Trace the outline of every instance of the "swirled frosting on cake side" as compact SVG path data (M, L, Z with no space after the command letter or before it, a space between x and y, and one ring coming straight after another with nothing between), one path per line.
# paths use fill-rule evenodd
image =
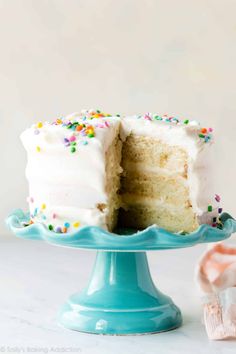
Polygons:
M80 226L89 225L96 225L106 228L108 193L106 189L106 153L119 132L120 124L120 118L111 116L97 111L90 110L57 119L53 123L43 122L38 122L22 133L21 138L28 155L28 161L26 169L26 176L29 183L29 196L28 201L32 220L46 224L50 229L59 232L72 231Z

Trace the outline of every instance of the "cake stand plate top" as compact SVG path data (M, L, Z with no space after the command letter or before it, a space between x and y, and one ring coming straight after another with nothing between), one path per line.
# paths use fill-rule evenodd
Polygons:
M21 209L17 209L10 214L6 221L9 228L14 232L16 236L27 239L33 239L37 240L41 239L51 244L69 247L73 247L83 249L88 249L112 251L142 251L172 249L190 247L200 243L217 242L229 238L232 233L236 232L236 221L228 214L224 212L221 216L221 220L223 224L222 229L216 228L206 224L202 225L195 231L189 234L184 235L172 233L155 225L149 227L142 231L123 229L117 230L117 233L112 233L95 226L87 226L79 228L77 232L62 234L56 233L47 229L43 224L39 223L32 224L28 226L23 225L29 220L29 213L24 213Z

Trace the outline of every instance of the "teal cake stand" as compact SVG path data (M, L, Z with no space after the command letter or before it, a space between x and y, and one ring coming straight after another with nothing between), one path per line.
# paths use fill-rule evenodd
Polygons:
M17 209L7 219L8 226L17 236L27 239L41 239L51 244L75 248L97 250L97 255L93 271L87 286L81 293L72 295L62 307L58 316L59 323L67 328L79 331L99 334L120 335L153 333L171 330L180 326L182 322L182 318L180 310L173 302L170 297L165 295L156 288L151 277L147 260L146 251L173 249L193 246L199 243L216 242L228 238L236 229L236 221L228 214L224 213L221 217L223 225L222 229L214 228L208 225L201 225L197 231L186 235L173 234L154 225L140 232L134 232L134 230L117 230L117 233L110 233L97 227L91 226L83 227L74 233L60 234L50 231L41 223L24 226L30 216Z

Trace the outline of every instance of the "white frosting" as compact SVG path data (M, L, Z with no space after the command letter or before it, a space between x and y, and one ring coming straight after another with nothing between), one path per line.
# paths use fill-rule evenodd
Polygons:
M179 124L143 118L135 116L122 119L115 117L102 117L90 119L92 112L85 111L81 113L75 113L63 119L57 124L44 123L41 128L34 125L22 133L21 138L28 155L28 162L26 170L26 176L29 182L29 202L30 212L33 220L45 223L47 225L53 225L55 231L56 226L63 227L65 222L71 225L70 231L73 231L73 224L78 221L80 226L89 225L95 225L106 228L106 221L107 210L100 211L97 204L107 204L108 198L105 188L106 179L105 172L105 153L119 131L123 141L131 133L144 136L150 136L171 145L180 146L187 151L189 157L188 172L188 181L192 206L200 222L210 222L208 216L212 219L212 213L205 213L209 204L213 205L214 194L211 188L211 179L208 175L209 169L209 156L211 141L206 143L198 136L200 129L199 123ZM90 138L84 133L67 129L66 124L76 123L94 126L95 136ZM74 154L70 151L73 146L65 146L64 139L70 139L71 136L75 136L76 144Z
M34 220L46 223L48 225L58 226L63 227L65 222L69 223L72 226L74 222L79 222L80 226L87 225L97 225L106 228L105 218L107 214L107 209L102 212L97 208L97 204L106 204L108 199L105 187L105 153L119 130L120 124L120 119L116 117L96 118L85 123L94 126L95 130L95 137L90 138L86 136L82 136L80 132L72 131L61 124L57 125L53 125L46 123L39 129L35 125L23 132L21 136L22 141L28 153L28 161L26 171L26 176L29 182L29 200L30 212ZM69 138L74 134L76 137L76 152L70 153L70 147L66 147L64 143L64 138ZM85 124L80 115L75 114L64 119L65 122L70 121L79 121ZM36 151L39 146L40 152ZM35 135L35 131L40 133ZM88 145L83 145L85 141ZM46 208L41 207L45 204Z

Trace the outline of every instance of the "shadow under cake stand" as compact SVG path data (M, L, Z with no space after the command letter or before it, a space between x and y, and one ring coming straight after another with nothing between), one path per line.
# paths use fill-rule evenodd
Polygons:
M100 334L120 335L153 333L171 330L181 326L182 318L180 310L173 302L170 297L165 295L156 288L151 277L147 260L146 251L174 249L194 246L199 243L216 242L228 238L236 229L236 221L227 213L222 214L221 218L223 225L222 229L214 228L208 225L201 225L195 232L185 235L173 234L154 225L140 232L135 232L131 230L118 230L118 234L110 233L100 228L93 226L82 227L75 233L59 234L48 230L44 225L37 223L28 226L24 225L29 219L29 215L20 210L15 210L7 219L8 226L17 236L27 239L41 239L51 244L82 249L98 250L94 267L87 287L80 293L72 295L62 307L58 316L59 323L69 329L85 332Z

